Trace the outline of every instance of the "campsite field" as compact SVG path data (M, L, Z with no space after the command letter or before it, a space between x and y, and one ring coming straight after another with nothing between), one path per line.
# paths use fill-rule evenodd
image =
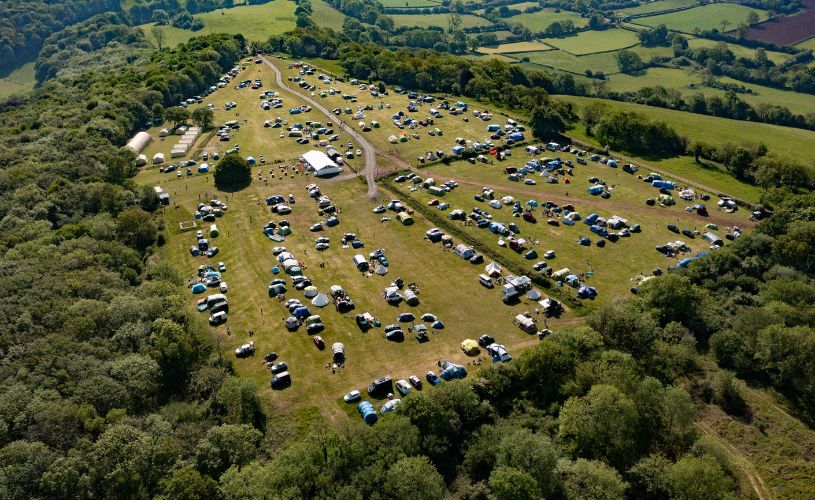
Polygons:
M23 65L13 71L6 76L0 79L0 98L4 98L13 94L23 93L33 89L36 82L34 74L34 61Z
M581 55L599 52L609 52L620 49L633 46L639 43L637 36L630 31L616 28L612 28L604 31L589 31L581 32L576 35L562 38L550 38L546 39L546 43L567 52L577 55Z
M535 33L544 31L550 24L567 20L571 20L576 28L580 28L585 27L588 23L588 19L581 17L578 13L567 11L557 11L554 9L545 9L531 13L524 13L519 15L506 18L504 20L510 23L518 23L526 27ZM509 6L512 8L518 8L514 6Z
M460 341L491 332L513 353L538 340L511 324L515 313L534 309L535 303L525 298L514 307L502 304L499 289L485 289L476 280L484 265L473 265L423 238L433 224L475 243L477 250L490 251L500 262L530 271L534 262L496 245L497 237L485 230L450 226L445 213L426 206L431 194L423 190L409 191L410 185L383 181L381 200L364 198L365 184L358 178L319 180L291 170L296 160L310 146L279 138L279 129L263 128L263 121L279 114L283 119L328 121L314 111L292 117L286 111L302 101L283 91L284 108L264 112L258 105L259 90L237 89L230 85L204 100L216 104L216 124L235 118L243 123L228 142L210 142L206 149L212 151L240 143L242 155L265 156L269 164L254 166L252 185L237 192L220 192L213 186L211 174L167 175L150 166L141 171L136 182L151 186L160 185L171 195L171 206L164 210L166 243L159 251L186 277L193 278L197 267L208 259L189 255L188 247L195 242L194 232L180 232L178 222L191 220L197 203L218 197L230 207L217 222L221 234L211 242L221 250L212 262L222 261L228 266L223 278L229 285L230 312L228 324L211 329L220 352L231 358L236 347L250 340L257 344L257 356L234 361L238 374L255 379L274 412L319 411L330 417L348 412L339 397L353 388L363 391L373 378L387 373L396 379L437 369L436 360L451 359L474 371L484 358L468 358L459 349ZM576 273L585 272L587 283L599 289L598 304L628 292L635 275L676 263L653 250L654 245L678 239L663 226L678 219L680 227L699 228L707 221L682 211L684 201L674 208L650 208L643 203L645 197L654 196L654 189L623 171L595 164L577 167L571 184L545 184L542 177L534 187L509 181L500 169L507 165L522 165L528 156L517 147L512 158L503 164L474 166L462 161L416 170L414 158L417 151L449 148L456 134L476 139L485 136L485 122L447 115L436 122L445 135L433 137L422 131L422 139L393 145L385 139L390 114L407 103L407 97L391 93L382 99L383 108L368 111L382 118L382 127L366 135L382 155L391 154L412 163L414 170L441 180L456 179L461 185L444 198L453 208L474 206L473 197L485 185L524 201L528 199L572 201L581 213L617 214L643 226L644 232L603 248L577 246L576 236L589 233L585 225L554 227L546 224L540 211L536 226L511 217L508 208L492 210L497 219L520 224L522 237L541 242L534 246L541 255L548 249L556 250L553 268L570 267ZM354 312L340 315L332 306L317 310L327 327L321 334L329 348L320 352L303 329L289 333L282 323L289 312L266 292L275 262L271 249L277 245L261 233L264 222L283 218L289 221L294 231L283 243L305 266L305 273L322 293L332 284L340 284L357 304ZM378 327L363 334L354 322L354 313L369 311L385 325L392 323L399 312L434 313L447 325L426 344L418 344L410 333L402 344L386 341ZM305 196L305 185L315 181L340 209L340 225L315 234L308 227L320 219L313 201ZM421 204L412 226L383 222L370 210L392 196ZM421 305L413 308L388 306L379 294L396 276L419 285ZM294 384L280 393L269 388L270 375L259 358L272 350L288 363ZM352 255L384 248L390 264L387 276L360 274L352 264ZM295 195L294 213L282 217L271 214L264 201L270 194ZM237 80L262 78L265 90L277 91L270 68L249 63ZM587 196L587 176L599 176L615 186L611 200ZM330 343L344 342L348 359L345 366L332 372L330 365ZM725 216L711 206L710 220L718 222L722 231L733 222L744 223L744 211ZM360 251L339 246L340 235L353 232L366 244ZM573 309L547 325L555 327L580 321ZM314 237L329 236L332 245L325 252L314 251ZM544 291L562 299L574 296L574 289L555 287ZM154 142L145 153L170 150L174 139ZM378 103L357 89L358 105ZM323 98L327 108L342 100L340 95ZM275 59L287 77L299 74ZM222 105L235 100L238 108L225 112ZM334 82L349 94L356 86ZM291 289L286 296L303 299L302 293ZM704 248L699 239L689 241L695 250ZM494 122L502 124L505 118L496 112ZM336 146L350 139L342 132ZM200 140L193 153L201 148L206 139Z
M399 14L397 15L391 15L396 26L428 28L434 26L438 26L447 29L449 22L450 14ZM469 14L460 15L462 22L462 28L481 26L489 26L493 24L490 21L481 17Z
M722 23L727 21L726 30L733 29L741 22L746 22L748 14L752 11L759 15L759 21L767 20L768 16L766 11L752 8L732 3L716 3L676 12L639 18L631 22L638 24L654 27L664 24L671 30L687 33L692 33L697 29L701 30L722 29Z
M624 15L632 15L649 14L698 5L698 0L657 0L650 2L645 2L636 7L622 9L617 13Z
M264 41L273 35L281 34L294 28L296 4L285 0L273 0L267 3L247 6L243 5L195 15L204 22L204 29L195 32L168 26L159 27L164 35L164 45L173 47L193 37L213 33L243 34L248 41ZM342 24L345 16L321 0L314 0L312 3L314 20L322 26L338 30L342 28ZM155 44L155 40L151 33L152 23L141 26L150 41Z

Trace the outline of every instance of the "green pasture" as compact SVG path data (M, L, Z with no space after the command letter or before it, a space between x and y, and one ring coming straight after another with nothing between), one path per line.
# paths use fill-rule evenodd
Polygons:
M378 0L382 5L387 8L431 8L440 6L441 3L430 0Z
M656 13L674 9L692 6L700 3L696 0L658 0L654 1L641 3L639 6L619 10L617 13L626 16L644 14Z
M751 59L755 58L755 49L750 48L735 44L727 43L727 48L737 57L742 57ZM709 48L713 48L722 42L701 38L693 38L688 40L689 48L694 49L705 47ZM791 57L790 55L782 52L772 51L767 50L766 53L768 59L779 65L783 63Z
M613 28L601 31L589 31L581 32L576 35L560 38L546 38L546 43L557 48L575 55L582 55L599 52L608 52L624 48L633 46L639 43L637 36L631 31Z
M14 94L21 94L31 90L36 83L34 67L34 61L23 65L17 68L6 76L0 79L0 99Z
M693 33L696 29L701 30L722 29L722 22L727 22L725 31L735 29L739 23L746 22L748 14L752 11L758 13L760 22L765 20L769 17L766 11L731 3L716 3L682 11L640 18L636 19L635 23L653 27L664 24L671 30L689 33Z
M590 54L583 56L577 56L561 50L553 50L551 51L536 52L512 54L513 57L523 58L528 58L530 63L541 65L550 68L554 68L576 73L582 74L587 70L594 72L601 71L607 74L618 72L617 64L614 52Z
M516 53L552 50L554 48L545 43L538 41L524 41L520 42L514 42L501 44L495 47L482 47L477 52L485 54L497 54Z
M431 14L427 15L421 14L400 14L396 15L391 15L396 26L417 27L426 28L438 25L446 30L449 24L450 14ZM462 28L481 26L489 26L493 24L490 21L484 18L477 16L468 14L460 15L462 22Z
M577 28L582 28L588 24L588 19L581 17L578 13L567 11L557 11L554 9L545 9L532 13L524 13L516 16L505 18L507 22L521 24L534 32L542 32L551 24L557 21L571 20Z

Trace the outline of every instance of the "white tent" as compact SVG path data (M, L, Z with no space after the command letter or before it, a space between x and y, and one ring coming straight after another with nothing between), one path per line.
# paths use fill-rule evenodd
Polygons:
M527 292L527 297L532 300L536 300L540 299L541 295L537 290L532 289Z
M137 153L141 153L144 148L151 142L152 138L147 132L140 131L132 138L127 143L126 147L132 150Z
M152 160L152 164L159 164L164 163L165 159L165 155L162 153L157 153L153 156Z
M382 276L383 276L388 273L388 269L383 265L381 264L376 268L375 273Z
M318 293L319 293L317 288L313 286L309 286L304 289L304 293L305 297L310 298L312 298L318 295Z
M324 294L322 293L317 294L312 300L312 304L316 307L324 307L328 305L329 301L328 297Z
M169 134L169 130L166 128L162 128L159 133L159 137L167 137Z
M502 267L496 263L492 262L485 267L485 271L488 275L493 276L500 276L502 272Z

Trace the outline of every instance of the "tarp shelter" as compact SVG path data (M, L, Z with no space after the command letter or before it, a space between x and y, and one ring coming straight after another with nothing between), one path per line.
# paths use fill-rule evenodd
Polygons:
M414 221L412 217L406 212L399 212L397 215L397 219L404 225L410 225L414 223Z
M206 291L206 286L202 283L196 283L191 287L191 291L193 294L197 294L202 293Z
M492 262L485 267L485 271L489 276L496 277L501 275L502 271L502 267L494 262Z
M373 406L370 402L366 401L361 401L357 406L358 411L366 424L371 425L376 424L378 417L375 410Z
M316 307L324 307L328 305L329 301L328 297L324 294L320 293L312 299L311 303Z
M309 286L304 289L304 293L305 297L309 298L313 298L319 294L318 289L314 286Z
M466 339L460 344L461 348L465 353L465 354L473 356L479 354L479 348L478 344L475 340L471 339Z

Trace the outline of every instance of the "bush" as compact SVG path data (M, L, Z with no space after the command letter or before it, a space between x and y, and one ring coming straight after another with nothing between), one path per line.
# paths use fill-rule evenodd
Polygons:
M234 189L240 189L248 186L251 182L251 169L246 160L237 154L229 154L219 161L215 168L214 177L215 185L220 188L222 187Z

